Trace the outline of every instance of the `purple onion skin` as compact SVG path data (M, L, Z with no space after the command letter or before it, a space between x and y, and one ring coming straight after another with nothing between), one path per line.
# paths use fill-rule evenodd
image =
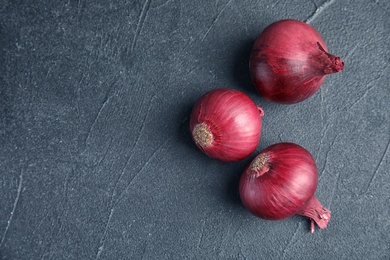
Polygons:
M291 20L282 20L271 24L263 31L257 39L253 47L251 52L249 65L252 82L261 95L267 100L274 102L288 104L300 102L312 96L320 87L325 79L326 75L342 71L344 66L344 62L340 58L328 53L327 46L319 33L311 26L303 22L289 19Z
M241 199L244 205L251 213L260 218L272 220L278 220L287 218L295 214L304 215L314 222L321 228L325 228L330 219L330 211L323 207L314 194L317 187L318 179L318 171L314 159L308 151L299 145L292 143L280 143L268 147L257 156L246 169L242 175L240 180L239 189ZM314 232L314 224L312 224L311 232Z
M261 107L256 106L254 102L244 93L237 90L222 88L210 91L203 95L196 103L192 111L190 119L190 130L194 141L198 148L210 157L216 159L227 162L232 162L241 160L247 157L254 152L259 143L262 129L262 118L264 113Z

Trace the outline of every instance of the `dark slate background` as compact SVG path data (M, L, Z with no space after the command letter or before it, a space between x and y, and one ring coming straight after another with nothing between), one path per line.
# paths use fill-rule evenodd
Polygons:
M390 57L390 2L386 0L239 1L235 0L152 0L114 1L98 0L40 1L0 0L0 258L5 259L390 259L390 157L389 139ZM283 141L295 142L307 148L315 157L320 174L317 196L333 215L327 229L309 233L309 220L298 215L281 221L265 221L252 216L241 204L238 194L239 175L254 156L237 163L224 163L210 159L197 149L190 138L188 120L192 106L204 92L219 87L227 87L243 91L265 110L262 138L257 152L272 144ZM286 18L305 20L321 33L331 53L341 56L347 65L342 73L328 76L320 91L304 102L293 105L280 105L267 102L257 94L248 77L248 56L254 40L269 23Z

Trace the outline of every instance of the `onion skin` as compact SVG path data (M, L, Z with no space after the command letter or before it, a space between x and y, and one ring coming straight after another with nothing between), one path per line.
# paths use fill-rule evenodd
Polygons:
M330 211L324 208L314 195L318 181L318 171L314 159L308 151L299 145L292 143L280 143L269 146L265 149L251 162L242 175L240 179L239 190L241 199L244 205L251 213L260 218L272 220L278 220L287 218L295 214L303 215L311 219L311 232L314 232L314 222L321 228L325 228L330 219Z
M241 160L247 157L254 152L258 145L260 138L262 127L262 117L264 113L261 107L257 107L253 101L245 94L239 91L231 89L222 88L213 90L205 94L198 100L193 109L190 118L190 130L194 141L198 148L210 157L223 161L230 162Z
M271 24L259 35L251 51L249 66L252 81L255 87L265 99L274 102L288 104L300 102L312 96L320 87L325 79L326 75L342 71L344 66L344 62L340 58L328 53L327 46L319 33L311 26L301 21L288 19L279 21Z

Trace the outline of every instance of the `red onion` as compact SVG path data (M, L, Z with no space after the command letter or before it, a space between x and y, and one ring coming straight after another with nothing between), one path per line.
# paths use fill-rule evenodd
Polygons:
M282 103L294 103L302 101L313 95L318 90L325 79L326 75L342 71L344 66L343 62L340 58L328 53L326 44L318 32L309 25L303 22L295 20L281 20L270 25L263 31L257 39L251 52L249 67L253 83L263 97L270 101Z
M190 129L193 139L198 147L206 154L210 157L224 161L237 161L245 158L255 151L258 145L262 127L262 123L261 119L264 114L261 107L257 107L249 97L240 91L229 89L216 89L205 94L198 100L193 109L190 120Z
M318 178L318 173L314 159L309 152L299 145L292 143L278 143L270 146L262 151L250 164L244 172L240 179L239 190L241 199L245 207L256 216L264 219L277 220L287 218L295 214L303 215L311 219L311 232L314 233L314 221L321 229L326 228L331 216L329 210L323 207L314 194L317 186Z

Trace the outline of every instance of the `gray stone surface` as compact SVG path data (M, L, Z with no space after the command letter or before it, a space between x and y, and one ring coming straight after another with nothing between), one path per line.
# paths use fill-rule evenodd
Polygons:
M390 259L390 147L389 105L390 91L390 2L386 0L367 1L278 1L186 0L104 1L100 0L38 1L0 0L0 259ZM332 212L332 218L327 229L310 234L308 220L297 215L283 221L266 221L254 217L242 206L238 194L238 178L253 156L238 163L223 163L208 158L197 149L190 138L188 117L194 103L204 92L218 87L227 87L243 91L265 110L262 138L256 154L269 145L282 141L296 142L311 151L317 162L320 178L316 195ZM292 18L308 22L321 33L331 53L341 56L346 64L343 73L328 76L320 91L304 102L293 105L280 105L267 102L258 95L248 79L248 56L254 40L269 23L286 18Z

